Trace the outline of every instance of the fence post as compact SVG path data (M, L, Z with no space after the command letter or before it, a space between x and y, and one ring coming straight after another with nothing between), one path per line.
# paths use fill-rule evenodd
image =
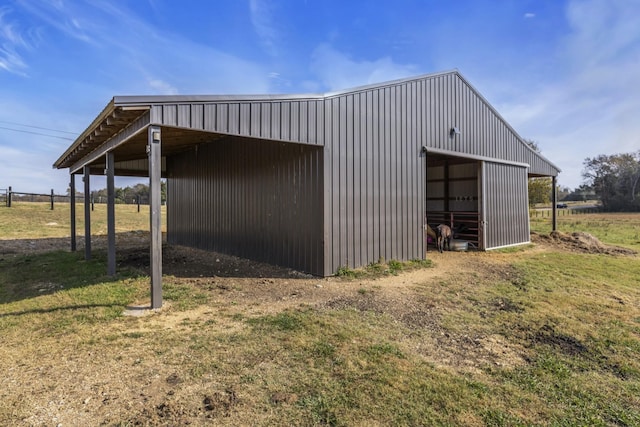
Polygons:
M91 207L91 211L94 211L94 194L92 191L90 198Z
M12 187L10 186L8 187L7 200L7 207L11 208L12 198Z
M54 191L55 190L51 189L50 204L50 209L53 210L54 210Z
M140 195L137 195L136 197L137 207L137 211L139 214L140 210L140 202L141 198Z

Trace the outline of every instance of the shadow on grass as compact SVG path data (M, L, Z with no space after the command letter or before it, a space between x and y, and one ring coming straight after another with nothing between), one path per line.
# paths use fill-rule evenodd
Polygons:
M36 308L25 310L16 311L14 312L0 313L0 318L15 317L32 314L43 314L61 312L67 311L88 309L103 308L120 308L123 306L119 304L80 304L74 305L46 308Z
M76 252L51 251L51 252L36 253L20 255L0 255L0 303L8 303L37 297L71 289L115 282L127 278L132 278L140 276L140 272L126 268L120 269L114 277L108 276L106 272L106 254L102 251L95 251L91 260L85 261L82 253Z

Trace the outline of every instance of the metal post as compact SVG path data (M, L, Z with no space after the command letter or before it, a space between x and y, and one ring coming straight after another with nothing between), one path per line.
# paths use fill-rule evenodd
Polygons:
M90 206L88 202L90 197L90 168L88 165L83 168L84 177L83 175L84 187L84 201L85 199L84 208L85 234L85 260L90 260L91 258L91 211Z
M11 208L12 198L12 187L10 186L8 187L7 200L7 207Z
M75 195L76 197L75 179L75 175L72 173L70 176L70 213L71 251L75 252L77 248L76 241L76 202Z
M137 210L138 214L140 212L140 208L141 196L139 195L136 196L137 206Z
M552 231L557 231L557 197L556 180L557 180L556 176L553 176L552 179Z
M110 276L115 276L116 272L115 230L115 197L114 174L114 155L111 151L106 154L106 166L107 188L107 236L108 240L107 263L107 274Z
M91 211L94 211L94 207L95 199L94 193L92 192L90 197Z
M151 263L150 267L151 271L151 308L160 308L162 305L162 241L161 218L161 128L157 126L149 126L148 131L148 144L147 148L149 157L149 173L150 187L149 192L150 214L150 228L151 240L150 255Z
M54 210L54 191L55 190L51 189L50 202L50 210Z

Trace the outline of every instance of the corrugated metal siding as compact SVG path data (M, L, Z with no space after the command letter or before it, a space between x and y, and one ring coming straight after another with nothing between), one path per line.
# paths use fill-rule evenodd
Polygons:
M417 96L421 81L405 86L379 88L327 98L325 105L325 159L326 165L325 188L332 190L325 193L325 232L327 239L325 262L325 273L330 274L342 266L359 267L383 259L407 260L424 257L423 217L424 213L425 161L421 153L422 111L421 98Z
M288 267L318 275L323 275L322 206L322 148L250 139L226 138L213 143L200 145L189 151L168 159L169 174L168 185L168 239L170 243L223 252Z
M427 147L467 154L529 164L531 174L557 175L557 171L549 162L527 147L510 127L474 89L456 73L451 73L428 78L423 81L421 96L428 100L429 110L425 116L425 121L430 130L428 137L424 142ZM449 137L449 130L455 126L462 132L454 137Z
M202 130L231 135L300 143L304 144L323 145L323 101L316 99L289 101L285 100L263 101L245 101L241 102L223 101L204 103L174 104L166 103L153 105L151 111L151 122L158 125L179 127L197 130Z
M484 180L483 187L485 231L485 249L489 249L518 244L525 243L530 241L528 202L527 171L525 167L485 162L482 167Z

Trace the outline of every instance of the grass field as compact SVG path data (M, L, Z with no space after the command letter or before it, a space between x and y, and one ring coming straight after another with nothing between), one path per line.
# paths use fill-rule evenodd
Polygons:
M203 274L167 274L164 281L165 308L142 317L122 316L126 306L148 299L149 279L142 270L122 263L116 278L106 278L104 253L98 252L92 261L83 261L80 255L62 251L26 254L0 252L0 370L0 425L293 425L368 426L372 425L569 426L640 426L640 264L638 257L583 254L548 245L533 245L510 251L432 254L433 267L371 278L354 276L319 279L292 275L280 277L222 277ZM603 242L640 250L640 215L593 215L562 218L560 230L590 232ZM31 238L66 236L65 214L18 205L10 211L0 207L0 239L15 239L18 227ZM148 229L148 215L125 211L117 206L118 229ZM548 233L547 222L533 223L531 229Z

